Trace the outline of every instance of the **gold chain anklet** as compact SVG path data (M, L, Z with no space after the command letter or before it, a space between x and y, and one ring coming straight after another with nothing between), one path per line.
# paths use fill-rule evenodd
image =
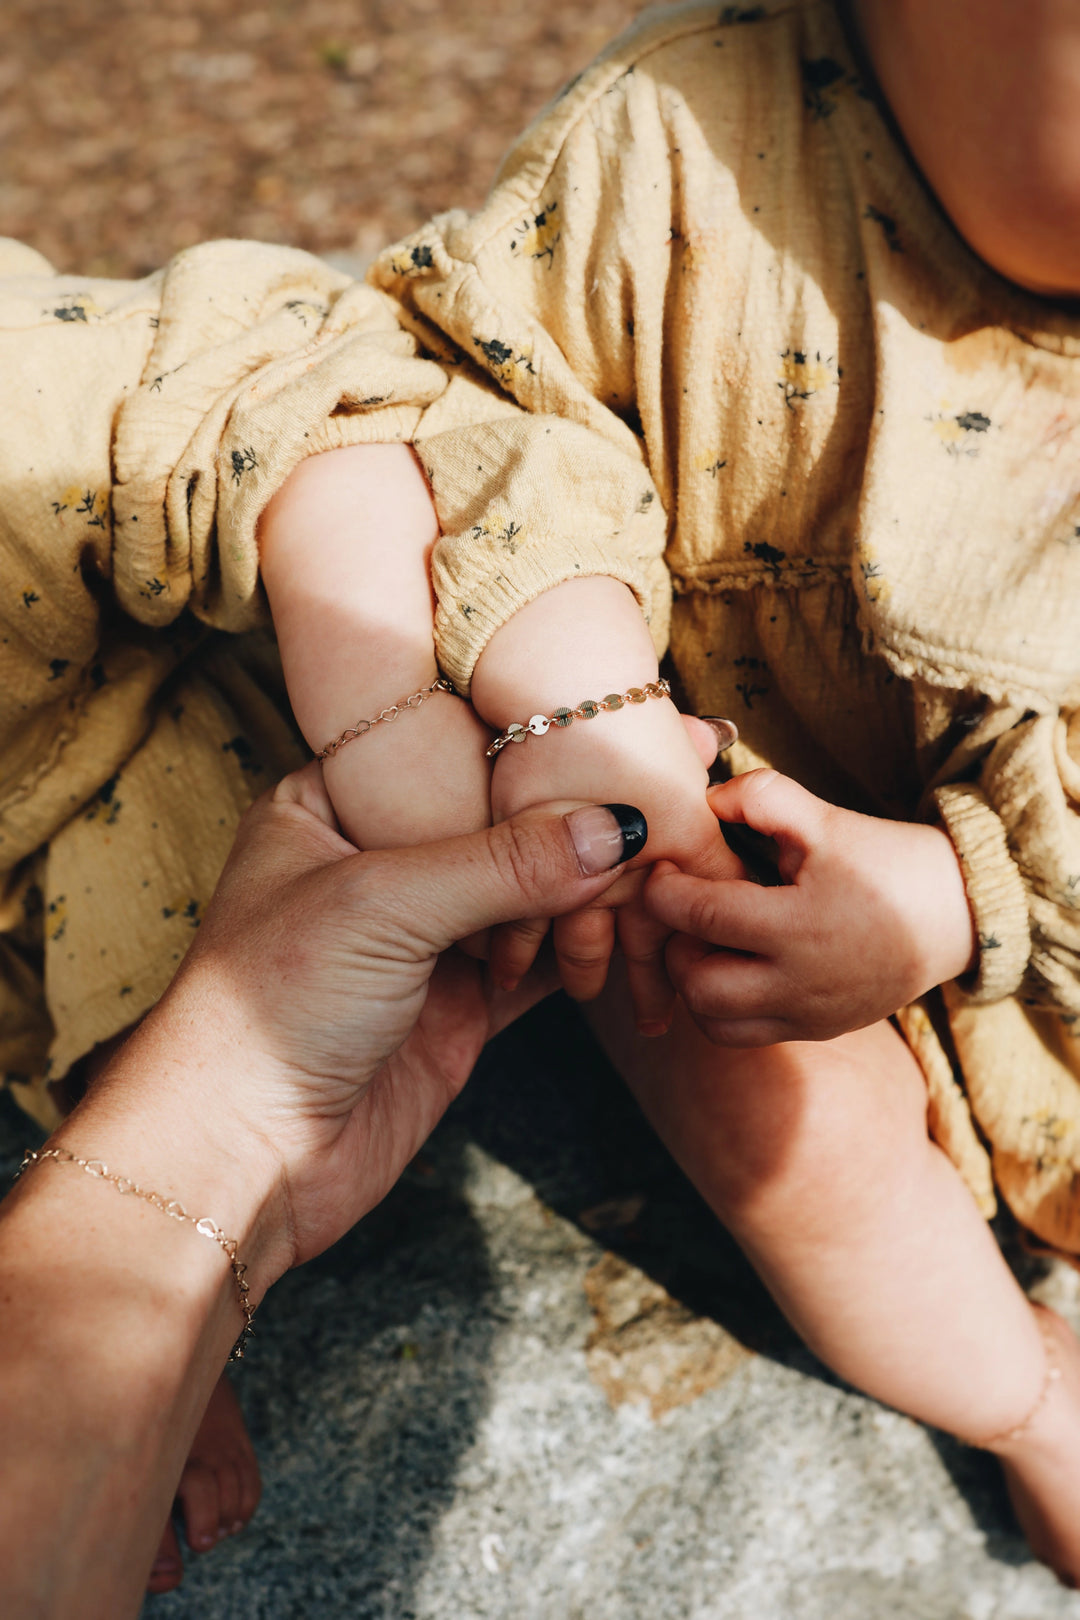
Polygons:
M990 1438L976 1443L978 1449L989 1449L1012 1442L1022 1437L1031 1426L1047 1401L1054 1386L1062 1377L1062 1370L1057 1357L1057 1351L1045 1322L1046 1307L1033 1304L1040 1333L1043 1341L1046 1359L1043 1381L1035 1400L1024 1419L1014 1427Z
M321 761L333 756L347 743L365 734L380 723L390 723L404 711L417 709L432 695L438 692L456 693L452 683L444 677L439 677L431 684L397 703L383 710L375 718L358 720L355 725L348 728L316 754L315 758Z
M50 1159L73 1164L95 1178L110 1182L120 1194L129 1194L151 1204L171 1219L192 1224L199 1234L216 1242L224 1251L235 1279L240 1307L244 1318L244 1326L228 1357L229 1362L243 1360L247 1342L251 1336L255 1308L250 1301L245 1265L238 1260L236 1240L227 1238L216 1222L208 1216L194 1217L176 1200L166 1200L156 1193L141 1187L131 1179L113 1174L102 1161L82 1158L62 1148L46 1148L26 1151L16 1176L16 1180L31 1166Z
M604 712L614 712L629 704L641 704L652 698L670 697L671 689L668 681L662 678L641 687L634 687L622 694L609 694L601 700L584 700L575 708L559 707L549 716L536 714L526 723L512 722L492 743L486 751L486 757L494 759L508 744L524 742L529 735L544 736L552 725L561 728L569 727L575 720L589 720Z

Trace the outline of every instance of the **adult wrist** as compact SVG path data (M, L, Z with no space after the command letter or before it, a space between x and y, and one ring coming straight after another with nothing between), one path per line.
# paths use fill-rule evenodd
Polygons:
M260 1089L260 1073L274 1067L246 1036L234 1002L203 982L203 973L182 974L106 1068L88 1096L51 1141L80 1156L104 1161L112 1172L182 1206L192 1217L213 1222L235 1245L255 1306L292 1262L291 1226L282 1159L270 1140L250 1123L239 1099ZM222 1249L188 1226L185 1234L191 1242L214 1251L214 1263L228 1277L229 1265ZM120 1196L103 1181L100 1196Z

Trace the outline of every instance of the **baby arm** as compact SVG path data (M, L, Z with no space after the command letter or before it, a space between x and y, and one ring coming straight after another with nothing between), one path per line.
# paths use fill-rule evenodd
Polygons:
M296 719L309 745L318 752L349 728L431 685L438 676L434 646L430 555L439 530L428 488L411 449L400 443L328 451L300 463L263 514L259 532L261 571L275 623L286 682ZM490 770L483 753L491 737L467 703L440 690L415 707L353 739L324 762L326 785L343 830L353 843L366 848L414 844L476 829L488 823Z
M788 1041L824 1040L877 1023L934 986L969 972L976 956L976 932L955 847L941 828L868 817L830 805L774 771L758 769L709 789L708 804L721 821L748 825L772 839L778 849L779 888L745 882L714 884L665 864L652 870L644 900L653 917L674 932L665 952L671 978L703 1032L717 1045L745 1047Z
M648 822L648 850L629 865L638 869L661 856L678 861L682 869L710 877L730 876L742 870L724 843L705 798L707 774L672 701L663 698L623 708L504 748L495 761L492 786L492 814L500 820L531 804L564 798L640 806ZM492 637L477 663L472 685L473 704L488 723L502 731L508 723L644 685L658 677L656 654L637 601L626 585L599 575L566 582L543 594L518 612ZM585 999L602 989L617 916L620 941L628 961L640 1025L647 1031L667 1024L672 996L661 967L664 930L634 902L645 873L633 871L604 896L604 905L558 922L554 939L564 982L571 993ZM541 919L495 939L492 965L497 977L511 982L527 968L547 924Z

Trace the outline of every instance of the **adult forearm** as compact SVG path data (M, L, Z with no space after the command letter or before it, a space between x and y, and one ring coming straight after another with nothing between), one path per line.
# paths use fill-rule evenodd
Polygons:
M194 1228L70 1163L46 1160L30 1168L0 1211L0 1610L8 1620L113 1620L138 1612L161 1529L203 1408L242 1325L235 1280L223 1251ZM181 1203L194 1215L211 1215L239 1244L240 1255L251 1263L256 1298L282 1262L265 1218L274 1180L268 1162L249 1141L231 1143L217 1100L228 1083L227 1067L195 1044L181 1069L171 1051L179 1009L175 1005L139 1031L107 1076L52 1142Z

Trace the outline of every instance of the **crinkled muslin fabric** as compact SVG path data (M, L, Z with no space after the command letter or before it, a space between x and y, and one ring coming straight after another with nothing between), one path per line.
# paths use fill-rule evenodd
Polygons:
M297 251L229 241L192 249L135 285L61 276L16 243L0 254L0 480L0 668L1 1062L20 1101L47 1121L46 1082L160 995L192 935L244 806L300 754L275 666L257 574L256 522L269 497L304 456L335 446L390 439L412 441L430 480L443 534L434 557L439 663L464 693L485 643L517 608L560 581L603 572L632 589L692 708L738 719L737 771L768 763L850 808L901 818L938 816L956 843L980 939L977 971L897 1016L929 1084L931 1129L988 1214L999 1192L1036 1238L1061 1251L1080 1250L1080 320L1013 289L969 254L910 165L827 0L747 7L684 4L645 15L540 117L511 152L479 214L447 213L383 254L363 287Z

